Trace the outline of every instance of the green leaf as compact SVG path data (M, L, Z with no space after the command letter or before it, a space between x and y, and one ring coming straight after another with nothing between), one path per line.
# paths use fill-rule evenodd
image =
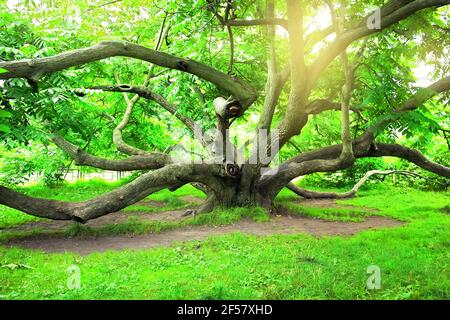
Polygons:
M1 73L5 73L9 72L9 70L2 68L0 68L0 75Z
M0 132L9 133L11 132L11 128L7 125L5 124L1 124L0 122Z
M0 109L0 118L8 118L12 117L12 114L9 112L5 110Z

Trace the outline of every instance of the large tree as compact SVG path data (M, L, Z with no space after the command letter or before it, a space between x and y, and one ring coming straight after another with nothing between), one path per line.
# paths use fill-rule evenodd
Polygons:
M259 205L271 210L275 196L286 186L303 197L351 197L363 181L376 172L371 172L351 191L345 194L315 192L302 189L291 183L294 178L319 172L332 172L352 167L358 158L381 157L398 157L443 177L450 178L450 169L427 158L418 150L401 145L376 140L387 130L399 125L428 101L445 94L450 88L450 76L444 76L425 88L406 88L396 78L405 68L398 59L419 43L413 33L422 27L439 39L434 52L432 46L426 46L426 53L434 53L442 71L448 71L448 16L445 12L450 0L406 0L376 1L369 7L354 1L311 1L287 0L283 3L270 0L263 4L256 2L251 10L246 9L247 2L208 0L197 9L210 18L206 23L223 29L228 40L227 65L216 66L163 52L163 46L173 25L166 16L155 34L155 48L144 47L135 41L103 41L95 45L38 58L0 62L0 78L6 88L16 78L26 79L33 92L40 92L42 79L66 69L83 71L87 65L117 56L136 59L147 63L142 83L120 84L121 75L115 75L116 82L108 84L94 83L83 90L74 87L73 92L79 96L101 91L106 95L116 92L122 93L126 106L119 122L115 122L117 114L107 114L103 117L115 124L112 133L113 144L127 158L113 159L97 156L70 142L59 131L52 132L51 140L74 160L77 165L117 171L144 171L136 180L94 199L81 202L68 202L34 198L0 185L0 203L38 217L84 222L120 210L164 188L174 190L186 184L192 184L206 193L207 199L198 212L208 212L216 206L236 206ZM207 151L201 162L184 163L169 155L172 148L166 148L166 152L145 150L125 141L123 134L138 103L143 100L158 104L184 125ZM311 118L331 111L340 113L340 143L302 152L281 163L273 162L278 153L298 139ZM215 86L208 87L216 95L214 99L204 90L197 90L201 100L212 100L198 104L190 114L180 108L180 101L169 100L151 84L154 79L171 83L169 79L159 77L165 69L192 75ZM237 62L236 51L245 56L237 32L256 29L261 31L267 67L254 63L250 68L268 71L265 86L245 80L246 76L235 72ZM258 114L254 138L245 142L246 149L229 141L226 131L232 130L237 118L245 119L247 112ZM192 114L203 113L203 105L214 106L217 133L198 135ZM378 75L383 91L379 108L364 108L374 91L365 82L369 69ZM383 72L377 72L373 58L379 51L388 52L397 50L392 41L401 42L400 37L404 39L402 53L393 53ZM319 30L309 30L310 20L325 10L330 16L330 26ZM262 143L263 135L270 132L267 143ZM251 50L246 56L250 61L255 51Z

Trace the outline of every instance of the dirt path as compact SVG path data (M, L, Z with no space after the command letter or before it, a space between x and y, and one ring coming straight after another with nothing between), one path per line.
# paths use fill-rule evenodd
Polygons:
M231 225L217 226L191 226L184 228L165 231L158 233L150 233L142 235L128 235L97 237L79 237L69 238L61 236L38 235L20 239L14 239L3 244L10 247L16 246L24 248L42 250L49 253L68 252L73 252L83 255L110 250L133 249L141 249L165 246L169 246L176 241L181 242L193 240L203 240L211 236L240 232L261 236L276 234L288 234L307 233L316 236L336 235L349 236L364 230L400 226L402 222L389 218L377 216L371 216L362 222L351 222L331 221L287 214L280 216L272 217L269 222L258 223L251 220L243 220ZM120 223L126 221L130 215L138 215L141 219L157 221L178 221L184 219L182 215L185 210L177 210L156 213L136 212L118 212L90 221L86 225L92 227L99 227L115 223ZM9 229L3 231L22 231L31 230L38 227L44 230L60 230L74 222L66 221L41 221L22 225ZM350 206L337 205L333 200L305 200L300 203L305 206L320 207L349 208ZM146 200L137 204L142 205L163 207L165 203ZM352 208L369 212L375 212L370 209L352 206ZM190 198L188 202L195 204L201 202Z
M260 223L248 220L243 220L231 225L214 227L206 226L193 226L186 228L134 236L126 235L110 237L67 238L57 237L46 237L38 236L30 238L12 240L5 245L10 246L18 246L24 248L42 250L46 252L74 252L82 255L86 255L95 252L103 252L107 250L140 249L164 246L169 246L175 241L203 240L214 235L221 235L239 231L245 233L257 235L309 233L316 236L333 235L349 236L364 230L378 228L400 226L402 222L387 218L374 216L368 218L362 222L343 222L322 220L295 216L280 216L272 218L269 222Z

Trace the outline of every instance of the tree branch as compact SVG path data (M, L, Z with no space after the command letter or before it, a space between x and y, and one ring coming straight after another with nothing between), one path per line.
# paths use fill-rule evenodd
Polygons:
M408 17L421 10L426 8L446 5L450 4L450 0L417 0L413 1L409 0L392 0L381 8L380 14L381 20L379 29L375 28L371 29L368 28L367 23L368 19L374 14L370 14L354 27L349 29L344 32L332 43L326 48L322 52L311 67L311 71L309 81L309 88L311 88L322 73L322 72L329 64L336 57L349 45L353 42L363 37L380 31Z
M400 118L403 113L415 110L425 102L431 98L443 92L450 90L450 75L437 81L429 86L425 88L419 88L416 93L401 106L397 108L387 116L386 116L367 129L364 135L369 136L375 137L386 125Z
M344 71L345 79L345 83L342 88L341 93L341 128L342 150L340 156L339 156L342 161L353 161L354 157L352 147L352 140L350 134L350 117L349 112L350 106L349 106L352 93L354 89L354 79L353 68L350 66L346 49L345 49L340 53L340 58ZM342 3L337 15L332 4L327 0L327 3L331 13L333 24L335 27L337 35L340 36L343 31L343 27L345 20L345 7Z
M145 155L140 155L132 156L128 158L120 160L114 160L98 157L90 154L81 148L69 142L62 137L56 134L52 137L51 141L64 151L74 160L76 165L93 167L105 170L122 171L147 170L160 169L171 162L170 156L168 154L160 153L148 153Z
M293 179L300 176L316 172L326 172L340 170L350 167L349 163L343 163L336 160L342 150L342 144L327 147L314 151L304 153L287 161L280 166L262 176L260 180L260 187L264 187L277 193ZM370 140L361 137L353 142L352 147L356 158L373 157L381 157L388 156L401 158L413 163L425 170L432 172L443 177L450 178L450 168L427 159L420 151L396 144L374 143Z
M282 27L286 30L288 30L288 23L286 19L276 18L264 18L262 19L245 20L241 19L231 19L226 22L227 25L235 27L255 26L278 25Z
M265 96L264 103L258 125L258 129L270 129L270 127L275 109L282 90L283 85L281 76L277 73L277 63L275 45L275 30L273 25L267 25L267 32L269 40L268 56L267 67L268 65L267 79L265 87ZM272 18L274 14L274 0L267 0L267 7L266 11L267 17Z
M49 57L8 62L0 62L0 67L9 71L0 74L0 79L21 78L26 78L32 81L37 82L42 75L115 56L122 56L134 58L149 62L159 66L174 69L193 74L216 85L219 88L228 92L238 99L244 109L248 108L257 98L257 92L248 84L234 77L232 77L204 64L188 59L184 59L165 53L154 50L132 43L120 41L104 41L94 46L70 51Z
M364 157L381 157L388 156L401 158L413 163L425 170L432 172L443 177L450 178L450 168L440 164L434 162L426 158L420 151L396 144L376 143L373 147L368 150L364 155Z
M194 134L195 128L195 122L189 117L179 112L179 108L175 105L166 100L165 98L158 94L152 91L148 88L143 86L134 86L126 84L122 84L114 86L98 86L92 87L89 89L116 92L133 93L138 96L149 100L154 101L178 119ZM212 142L213 139L210 137L205 137L205 141L201 141L202 145L207 145Z
M119 210L143 199L150 194L165 188L179 186L191 182L200 182L208 185L215 174L219 174L221 170L220 166L215 165L193 164L186 165L170 165L152 172L146 173L129 183L108 193L102 195L94 199L80 202L71 202L34 198L0 185L0 204L16 209L35 216L57 220L72 220L83 223L99 217Z
M123 94L125 100L126 106L126 110L120 123L114 128L113 133L113 142L118 150L126 154L131 155L148 155L148 152L132 146L125 142L123 139L122 131L129 122L130 117L135 105L138 101L140 96L136 94L129 100L128 93L124 91ZM156 42L155 49L157 51L160 50L163 42L162 39L166 36L170 26L170 24L166 25L167 13L161 25L157 43ZM147 87L151 78L153 77L154 73L155 64L151 64L149 68L142 87ZM120 82L117 76L116 78L116 82Z
M289 97L286 114L278 126L279 137L276 141L272 141L273 147L275 143L281 148L293 136L300 133L301 130L307 122L308 118L305 109L308 99L306 90L307 78L309 77L305 62L303 14L299 1L295 0L287 0L287 8L289 27L289 43L291 90L290 88Z
M391 170L387 171L375 170L371 170L366 173L354 186L351 190L342 193L330 192L320 192L308 190L299 187L293 183L289 183L286 187L293 192L302 197L309 199L341 199L350 198L356 195L356 194L359 189L367 180L374 175L382 175L384 176L393 174L397 174L409 176L422 177L422 176L413 172L402 170Z
M308 104L306 108L306 113L311 115L315 115L325 111L334 110L339 111L337 110L341 110L341 107L340 103L330 101L326 99L315 99Z

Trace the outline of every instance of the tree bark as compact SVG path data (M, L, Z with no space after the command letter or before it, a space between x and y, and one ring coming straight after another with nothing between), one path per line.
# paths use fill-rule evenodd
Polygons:
M309 199L344 199L353 197L364 183L370 179L374 175L382 175L384 176L393 174L397 174L409 176L422 177L415 173L407 171L401 170L391 170L387 171L377 170L371 170L366 173L354 186L351 190L342 193L332 192L320 192L303 189L291 182L287 186L288 189L300 196Z

